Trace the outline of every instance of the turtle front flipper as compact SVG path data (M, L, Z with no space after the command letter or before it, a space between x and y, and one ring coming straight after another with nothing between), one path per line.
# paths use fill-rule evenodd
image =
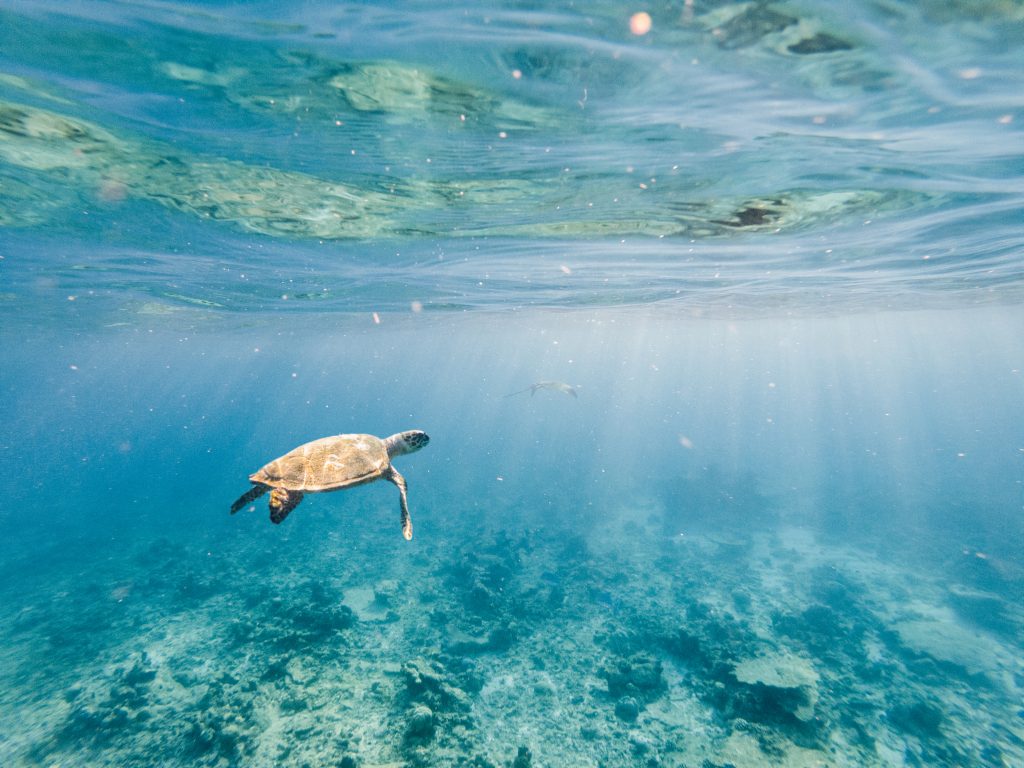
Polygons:
M271 521L275 524L280 524L288 515L303 499L303 493L298 491L291 491L280 488L274 488L271 492L269 504Z
M407 496L407 485L405 480L401 474L392 466L383 475L384 478L392 482L399 488L400 494L401 518L401 523L403 535L406 540L411 540L413 533L411 519L408 507Z
M269 486L261 484L256 484L241 496L231 505L230 512L232 515L264 494L269 490Z

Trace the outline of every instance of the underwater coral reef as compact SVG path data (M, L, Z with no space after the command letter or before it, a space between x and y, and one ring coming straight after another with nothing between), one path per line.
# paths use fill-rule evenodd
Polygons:
M68 559L28 588L3 595L1 712L7 733L0 750L4 765L375 766L674 766L692 768L783 766L1010 765L1022 761L1020 609L995 594L964 586L949 590L940 579L841 545L822 543L803 530L752 526L741 534L666 532L664 509L650 502L601 516L585 534L563 527L444 524L407 546L389 530L316 534L315 508L271 551L262 537L164 538L118 550L95 548ZM983 626L967 617L977 599L1001 612L1001 626Z

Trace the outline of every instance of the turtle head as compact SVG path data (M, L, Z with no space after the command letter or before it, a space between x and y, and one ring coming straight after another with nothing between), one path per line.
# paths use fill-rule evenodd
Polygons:
M429 436L424 432L419 430L410 430L393 435L389 437L384 441L389 457L393 457L414 452L419 450L427 445L430 440Z

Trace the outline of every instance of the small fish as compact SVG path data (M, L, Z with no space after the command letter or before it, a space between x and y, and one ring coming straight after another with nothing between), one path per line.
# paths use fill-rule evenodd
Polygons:
M554 381L540 381L524 389L509 394L504 397L510 397L530 391L531 397L538 391L542 389L560 392L571 396L577 399L577 388L571 385L562 382Z

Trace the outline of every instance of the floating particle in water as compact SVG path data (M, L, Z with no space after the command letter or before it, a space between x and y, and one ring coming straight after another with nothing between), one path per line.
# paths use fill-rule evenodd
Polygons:
M640 36L647 34L651 30L652 24L652 20L650 14L646 12L637 12L632 15L629 22L630 31L635 35Z
M422 302L414 300L410 303L410 308L413 313L418 313L422 312L423 308Z
M683 447L690 450L694 449L694 444L688 436L684 435L679 435L679 444Z

